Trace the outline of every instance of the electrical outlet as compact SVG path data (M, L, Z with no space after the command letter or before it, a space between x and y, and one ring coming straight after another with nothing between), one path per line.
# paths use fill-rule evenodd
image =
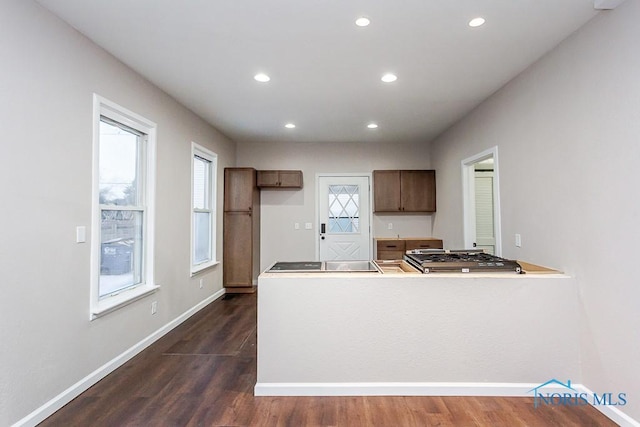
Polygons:
M521 235L519 234L515 234L515 245L516 247L520 247L522 246Z
M392 230L393 229L393 225L392 223L388 223L388 230Z
M204 285L204 280L205 279L201 278L199 280L199 288L202 289Z
M151 305L151 314L153 315L157 313L157 301L153 301Z

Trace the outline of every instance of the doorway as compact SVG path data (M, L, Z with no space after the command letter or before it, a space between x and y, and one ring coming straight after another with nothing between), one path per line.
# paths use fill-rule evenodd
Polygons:
M462 161L463 189L464 233L465 248L483 249L485 252L500 256L502 252L501 244L500 221L499 186L498 173L498 148L494 147Z
M319 261L332 260L371 260L371 241L370 226L371 220L370 197L370 176L352 176L346 174L342 175L319 175L317 179L318 232L318 257Z

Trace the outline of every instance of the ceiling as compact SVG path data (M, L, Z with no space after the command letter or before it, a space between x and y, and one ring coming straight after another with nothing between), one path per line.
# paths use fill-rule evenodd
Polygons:
M353 142L392 143L430 141L598 13L591 0L155 0L37 0L47 8L237 142ZM399 77L394 83L384 83L379 79L386 72L393 72ZM481 15L487 22L478 28L468 27L468 21ZM353 22L362 15L372 20L368 27L359 27ZM261 72L271 77L268 83L255 82L254 75ZM366 128L372 121L379 125L377 129ZM295 123L295 129L284 128L285 123Z

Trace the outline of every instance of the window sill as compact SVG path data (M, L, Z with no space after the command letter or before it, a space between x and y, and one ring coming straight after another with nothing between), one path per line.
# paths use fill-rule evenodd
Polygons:
M96 304L92 305L91 315L90 320L94 320L114 311L131 303L149 295L157 291L161 287L157 285L142 285L137 287L100 301Z
M195 276L203 271L220 264L220 261L211 261L211 262L200 264L196 266L192 266L191 271L191 277Z

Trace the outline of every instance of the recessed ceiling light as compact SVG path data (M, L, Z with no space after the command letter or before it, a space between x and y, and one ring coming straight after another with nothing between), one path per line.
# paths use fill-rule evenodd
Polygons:
M484 24L485 23L485 19L481 17L478 17L473 19L467 24L471 27L478 27Z
M270 77L267 75L263 73L259 73L254 76L254 79L259 82L266 82L270 81Z
M365 27L369 25L371 20L365 17L359 17L355 22L356 25L360 27Z
M369 123L367 126L367 128L371 129L375 129L379 127L378 126L376 123Z
M384 74L381 78L382 81L388 83L393 82L397 80L397 76L396 75L391 73Z
M292 123L288 123L284 125L286 126L285 127L289 129L292 129L296 127L296 125Z

